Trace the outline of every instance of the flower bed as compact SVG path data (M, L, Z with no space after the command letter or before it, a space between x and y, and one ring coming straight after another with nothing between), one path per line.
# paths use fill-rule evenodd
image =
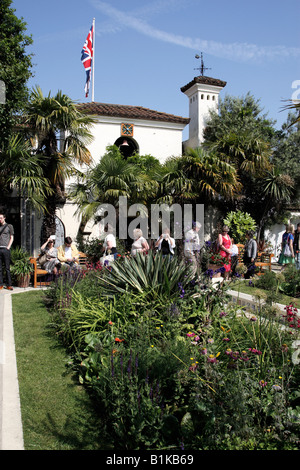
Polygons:
M104 422L103 433L110 437L113 449L207 449L299 449L300 411L297 392L300 379L296 351L293 347L298 338L298 325L290 328L286 317L286 330L273 317L267 322L258 315L250 318L234 305L229 306L227 287L222 284L213 287L210 277L204 275L196 282L186 265L170 265L170 261L149 254L148 257L122 258L109 269L96 274L89 272L61 296L58 292L60 286L53 286L51 297L56 303L56 313L52 316L57 329L73 358L73 366L77 370L79 381L87 387ZM124 273L129 281L124 283Z

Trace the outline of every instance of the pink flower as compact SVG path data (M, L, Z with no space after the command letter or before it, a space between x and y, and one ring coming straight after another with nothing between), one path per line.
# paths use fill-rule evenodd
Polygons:
M214 355L210 354L207 358L207 361L210 363L216 363L218 362L216 357Z
M259 384L261 387L265 387L267 384L268 383L263 380L261 380L260 379Z
M261 355L262 353L262 352L254 348L248 348L248 350L254 354Z
M194 337L195 335L195 333L190 332L185 335L188 337Z

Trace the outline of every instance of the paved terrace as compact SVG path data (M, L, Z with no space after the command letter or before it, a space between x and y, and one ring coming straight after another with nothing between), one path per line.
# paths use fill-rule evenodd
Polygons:
M14 288L13 292L3 289L0 292L0 450L24 450L19 391L17 369L15 349L13 324L11 296L33 288Z

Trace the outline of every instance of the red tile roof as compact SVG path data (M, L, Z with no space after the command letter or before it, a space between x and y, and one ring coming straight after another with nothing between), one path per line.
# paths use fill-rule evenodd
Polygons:
M206 84L215 86L224 87L226 86L227 82L223 81L222 80L204 76L196 76L198 77L194 77L194 79L186 85L180 88L183 93L195 84L197 83L201 84Z
M77 105L78 108L81 112L93 115L106 116L119 117L129 119L138 119L155 121L170 122L183 124L187 125L191 119L166 113L153 110L139 106L130 106L124 105L110 104L95 102L90 103L81 103Z

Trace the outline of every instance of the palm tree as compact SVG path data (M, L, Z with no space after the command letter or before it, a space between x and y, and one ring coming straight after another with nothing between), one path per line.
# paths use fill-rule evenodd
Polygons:
M119 199L121 196L126 197L131 204L136 203L147 205L149 198L155 196L158 186L157 182L145 174L140 167L125 160L117 147L113 145L108 147L106 154L103 155L99 163L92 167L75 183L70 186L70 197L78 206L77 213L80 213L82 217L82 230L87 221L93 218L96 220L100 209L103 204L111 204L118 212L119 208Z
M64 202L66 198L64 187L65 180L76 172L76 164L82 165L84 164L89 165L92 159L89 151L87 147L93 138L89 130L90 125L96 121L94 119L79 112L74 102L66 95L60 91L53 97L48 94L45 98L40 88L36 87L33 91L27 109L27 116L26 121L33 133L35 140L35 155L39 156L39 160L44 175L48 180L53 193L47 195L46 202L46 210L43 222L43 228L44 238L55 232L55 214L58 203Z
M24 139L24 136L16 134L10 136L7 144L1 152L0 167L0 185L2 197L11 192L11 189L16 189L18 194L26 198L31 205L40 212L45 211L45 199L53 193L47 178L43 174L40 158L36 155L32 155L32 146L30 141Z
M257 241L261 240L260 239L261 233L266 221L270 216L275 209L277 205L281 206L283 202L288 203L290 202L294 187L294 180L288 175L281 172L279 168L273 167L265 176L261 181L260 185L262 192L262 199L263 207L259 220L258 224Z
M290 102L290 104L284 106L283 109L284 110L290 110L295 111L298 113L298 117L289 125L291 126L300 122L300 100L296 100L290 99L292 100L285 100Z
M211 200L220 196L226 199L232 199L240 190L240 184L237 177L236 168L232 164L220 160L216 155L207 152L200 147L195 149L188 149L182 157L173 158L167 165L170 171L165 174L163 178L163 192L170 203L174 202L183 203L192 200L202 199Z
M236 132L228 130L228 133L217 133L215 141L209 141L205 143L205 147L216 154L219 158L225 162L229 162L236 165L240 174L242 173L253 176L261 175L262 172L271 169L270 161L271 151L270 145L257 131L249 132L249 130Z

